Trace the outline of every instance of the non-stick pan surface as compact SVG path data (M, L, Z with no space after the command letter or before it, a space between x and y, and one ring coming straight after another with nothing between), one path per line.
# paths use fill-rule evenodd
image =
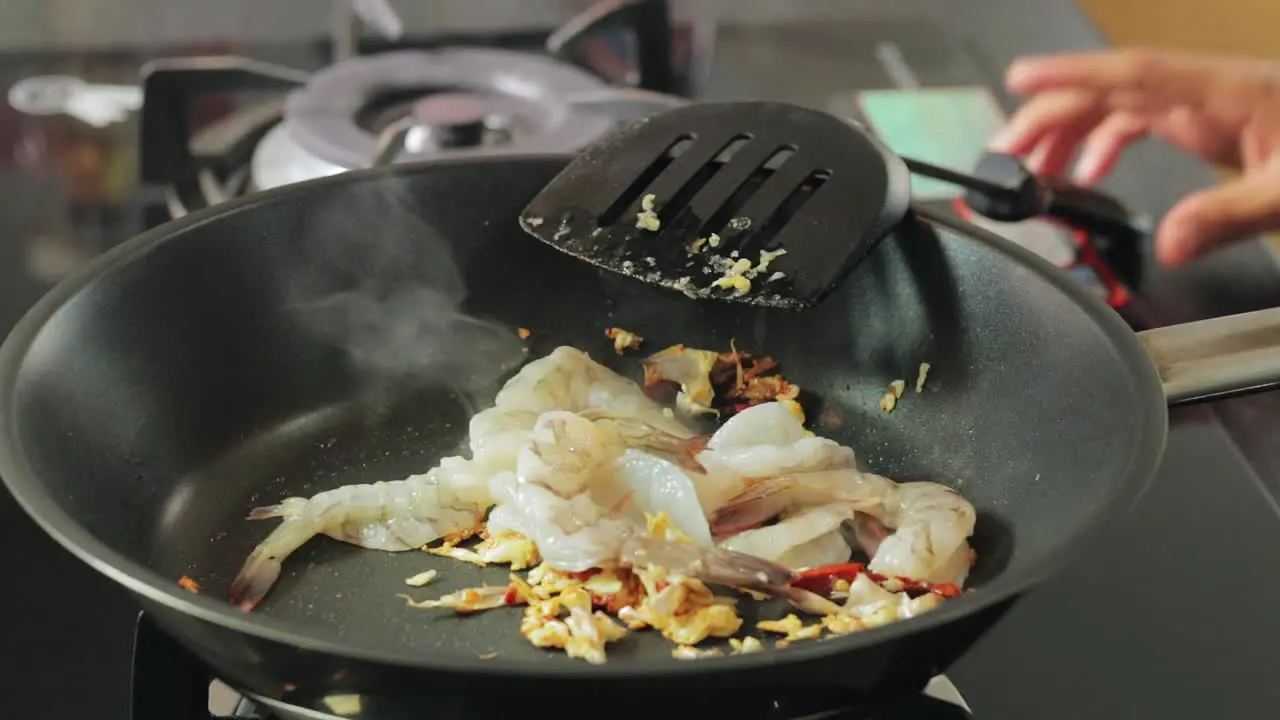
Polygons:
M953 221L910 222L865 260L835 296L804 314L696 302L594 269L521 234L515 214L564 163L558 158L474 161L361 172L259 194L157 229L102 258L90 271L54 290L15 330L0 354L0 473L22 505L68 549L135 592L166 627L234 682L275 698L295 690L418 689L478 682L582 679L709 686L712 682L842 684L861 689L896 680L919 683L957 658L1018 594L1080 553L1099 526L1120 517L1152 474L1162 448L1166 416L1157 376L1129 330L1105 307L1011 244ZM673 343L771 353L806 391L815 431L855 447L864 467L901 479L935 480L956 487L980 509L974 592L918 620L757 655L687 662L672 660L670 644L651 634L636 634L611 649L609 663L599 668L531 648L517 633L518 612L499 611L468 618L407 608L397 593L426 597L506 576L416 552L386 555L317 538L288 560L283 577L260 610L247 616L224 602L227 586L246 555L274 524L244 520L250 507L349 483L392 479L423 470L464 443L468 415L488 401L519 327L531 330L530 357L567 343L637 378L637 361L615 358L603 333L612 325L640 332L653 350ZM923 394L908 392L891 415L876 404L891 380L913 381L920 362L933 365ZM442 315L440 297L464 294L466 312L503 324L497 335ZM422 590L406 589L403 578L429 568L440 569L440 581ZM202 583L199 596L178 588L183 574ZM462 273L451 278L446 250Z

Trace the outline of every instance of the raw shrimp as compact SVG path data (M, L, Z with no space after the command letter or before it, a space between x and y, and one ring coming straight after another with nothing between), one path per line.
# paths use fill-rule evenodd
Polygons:
M633 383L590 359L584 352L562 346L549 355L526 365L498 393L493 407L473 416L469 427L472 458L448 457L428 473L390 482L345 486L319 493L310 499L297 497L251 511L250 519L282 518L283 522L252 552L231 586L231 601L247 610L258 604L278 578L283 560L313 537L321 534L369 549L396 551L418 548L444 536L474 528L493 503L489 493L491 479L515 473L520 452L528 446L537 418L546 411L596 411L611 451L620 455L631 443L688 465L700 443L684 446L681 439L694 435L687 428L668 416Z
M638 385L592 360L585 352L562 345L546 356L530 363L508 381L496 396L494 406L475 415L470 422L470 446L474 458L486 467L513 470L516 457L527 443L529 433L541 413L557 410L575 412L595 410L609 413L616 417L632 419L676 437L689 438L694 434L681 423L667 415L659 405L646 396Z
M977 516L971 504L950 488L929 482L896 483L884 477L857 471L853 452L829 440L810 436L796 417L776 402L753 407L732 418L710 440L707 450L696 456L711 474L712 489L698 488L717 538L729 537L722 546L781 562L791 553L827 564L848 559L849 547L839 537L839 523L859 512L870 516L891 532L870 548L872 572L932 582L962 582L969 568L968 537L972 534ZM709 492L722 493L737 486L739 493L718 503L708 499ZM768 528L748 529L781 514L784 519ZM795 512L817 506L825 508L821 511Z
M614 511L601 500L616 497L628 480L619 477L619 466L634 462L606 429L577 414L555 411L542 414L535 424L529 445L520 453L516 473L504 473L492 478L490 491L497 503L489 519L490 530L515 530L533 540L547 566L574 573L595 568L657 564L675 572L722 582L728 580L745 587L785 585L791 575L786 568L754 558L709 547L700 547L685 536L657 536L626 514ZM679 512L703 522L702 532L709 535L692 489L671 493L667 500L678 500L688 505ZM669 472L657 471L668 482L672 477ZM652 467L635 473L640 476L650 474Z
M479 524L488 505L487 477L475 476L469 463L461 458L448 458L430 472L395 481L345 486L322 492L310 498L292 497L272 506L255 508L250 514L250 519L282 518L283 522L251 553L229 589L231 602L249 611L258 604L279 577L284 559L315 536L321 534L365 548L392 551L416 549L445 535L470 530Z
M850 556L850 548L839 531L841 523L852 518L855 512L847 503L834 503L800 509L772 525L734 535L719 544L722 548L769 559L794 568L814 567L845 562Z
M802 423L783 403L773 402L750 407L729 419L708 441L706 450L697 454L696 459L706 470L706 475L695 480L704 511L711 515L748 488L751 478L765 478L812 471L857 467L853 451L831 440L815 436L804 428Z
M817 503L843 505L850 519L855 510L870 516L890 532L867 550L871 556L869 570L882 574L935 583L962 583L969 569L969 539L975 526L976 512L970 503L949 487L929 482L897 483L877 475L845 469L792 475L764 480L752 487L741 501L734 499L713 520L713 532L723 535L718 523L731 516L733 525L741 525L749 518L776 513L779 509L803 507ZM777 561L795 546L784 544L787 538L808 542L819 532L838 533L838 524L831 526L831 515L810 515L797 513L772 526L742 532L724 541L724 546ZM847 551L842 559L823 558L824 564L848 559Z

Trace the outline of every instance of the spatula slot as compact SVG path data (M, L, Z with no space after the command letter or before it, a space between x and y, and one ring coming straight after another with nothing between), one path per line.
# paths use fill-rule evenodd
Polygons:
M653 161L643 172L639 173L633 181L598 218L598 227L604 227L614 224L633 204L637 204L641 196L672 162L692 146L695 138L694 134L683 134L678 137L661 153Z
M737 153L754 138L748 134L739 134L730 139L718 153L713 161L704 165L671 197L656 197L657 213L663 226L668 227L682 211L697 192L712 180L719 171L728 164Z
M802 208L831 177L832 173L825 169L818 169L811 172L786 198L778 208L767 218L758 218L762 223L759 229L752 238L752 245L761 249L774 250L770 245L774 239L785 225L798 215Z
M697 237L706 237L713 233L727 239L748 229L752 219L738 217L738 213L756 191L760 189L770 176L783 166L796 153L797 147L788 144L775 149L752 169L750 173L743 179L723 203L702 223L697 232ZM705 186L712 193L718 189Z

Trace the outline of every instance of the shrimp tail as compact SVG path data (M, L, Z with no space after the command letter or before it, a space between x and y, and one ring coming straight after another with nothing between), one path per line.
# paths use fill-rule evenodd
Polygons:
M709 438L705 436L700 436L688 439L684 439L671 435L656 432L643 441L633 444L636 449L645 451L670 462L684 470L699 474L705 474L707 469L698 461L696 456L705 449Z
M247 519L252 520L259 520L277 518L284 516L284 504L276 504L274 505L264 506L253 508L248 514Z
M702 567L698 575L703 581L734 587L751 589L774 593L780 588L788 586L795 576L794 571L783 565L751 555L714 547L702 555Z
M850 546L859 548L869 557L874 557L879 548L881 541L892 533L881 521L870 514L859 512L854 518L843 522L840 528L841 535Z
M247 559L242 568L230 586L229 595L230 602L244 612L250 612L260 603L278 579L282 570L282 558L276 556L263 546L258 546Z
M267 538L254 549L231 584L229 591L229 601L245 612L252 611L263 599L280 577L284 560L316 534L309 525L298 520L286 518Z
M760 480L753 483L714 512L710 520L710 526L713 537L721 540L754 528L783 512L790 505L791 497L787 491L796 483L789 477L775 477Z
M776 589L776 595L785 599L795 607L809 614L822 616L837 615L841 613L842 609L839 605L824 597L809 590L800 587L790 586Z

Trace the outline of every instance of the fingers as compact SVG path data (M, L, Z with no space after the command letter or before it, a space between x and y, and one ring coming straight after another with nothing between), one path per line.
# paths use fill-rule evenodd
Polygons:
M1161 223L1156 238L1157 259L1163 264L1176 265L1201 256L1228 243L1275 229L1280 227L1280 165L1268 171L1191 195L1170 210Z
M1110 115L1092 131L1084 142L1073 176L1074 181L1083 185L1091 185L1097 183L1113 169L1124 149L1147 133L1150 126L1148 118L1138 113L1119 111Z
M1130 97L1136 102L1152 99L1174 104L1201 105L1223 80L1233 61L1205 56L1144 50L1121 50L1033 57L1016 60L1006 73L1006 84L1014 93L1029 94L1069 88L1097 93L1118 93L1119 98ZM1238 61L1251 66L1255 63Z
M1186 107L1178 107L1152 119L1151 133L1191 154L1201 157L1220 166L1239 168L1241 164L1240 145L1237 134L1211 119Z
M1071 128L1073 129L1048 133L1030 154L1026 156L1024 163L1028 170L1038 176L1055 178L1065 176L1072 159L1084 135L1089 130L1085 128Z
M1033 150L1050 134L1073 135L1077 140L1084 137L1106 115L1106 107L1093 94L1069 91L1046 93L1033 98L1024 104L991 143L991 150L1017 155L1025 155Z
M1096 96L1088 93L1065 91L1055 91L1034 97L1019 110L992 143L993 150L1025 157L1028 169L1042 176L1064 176L1073 155L1083 142L1083 150L1076 172L1078 182L1095 183L1113 168L1122 150L1149 130L1149 125L1144 114L1126 111L1109 111L1107 105Z

